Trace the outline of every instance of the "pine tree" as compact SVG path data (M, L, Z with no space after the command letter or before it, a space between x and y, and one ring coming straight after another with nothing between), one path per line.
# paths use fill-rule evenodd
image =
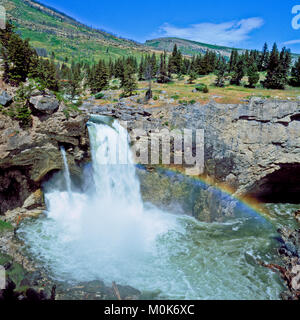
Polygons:
M153 53L151 58L151 62L152 78L154 78L157 74L158 69L157 65L157 61L155 53Z
M290 54L284 47L279 56L279 52L276 43L274 43L273 48L271 53L267 70L267 76L264 82L264 87L270 89L284 89L287 83L287 79L289 70L290 58Z
M193 84L196 79L197 79L197 75L196 72L192 71L191 71L189 75L188 83L191 84Z
M259 71L266 71L268 67L269 59L269 54L268 47L267 43L265 43L263 49L260 59L259 66L258 65Z
M227 67L225 58L223 57L219 57L219 60L218 60L216 73L217 77L215 83L215 85L218 87L224 87L225 85L225 79Z
M230 84L236 85L240 85L240 83L245 74L245 67L246 69L245 62L245 57L241 56L239 56L236 64L234 67L231 77Z
M260 76L258 72L258 69L256 63L252 62L254 63L248 68L247 76L248 74L248 83L250 88L255 88L256 85L260 78Z
M32 66L32 57L36 55L36 51L30 47L28 40L22 40L18 34L14 33L12 25L9 23L6 24L6 29L0 31L1 52L4 62L4 71L3 80L6 82L16 86L25 81L29 73Z
M95 66L91 72L89 81L89 85L92 93L95 94L101 91L106 88L109 82L109 74L108 69L104 61L100 60L96 66Z
M300 56L292 69L291 73L291 77L290 84L295 87L300 87Z
M126 97L133 95L133 93L137 88L137 83L135 77L135 70L129 65L128 65L124 67L124 71L123 80L121 86L123 89L123 96Z
M235 48L234 50L232 50L230 58L229 66L229 70L227 71L231 72L235 69L238 59L238 52Z
M144 57L143 55L139 66L138 79L140 81L145 80L145 62Z
M167 72L166 57L166 53L165 51L162 55L161 53L161 60L160 64L159 73L157 78L157 82L160 83L166 83L170 82L170 78L168 76Z
M177 47L177 44L175 44L173 50L172 54L169 59L168 69L169 75L170 78L172 73L177 74L181 72L183 60L182 62L182 55L180 51Z

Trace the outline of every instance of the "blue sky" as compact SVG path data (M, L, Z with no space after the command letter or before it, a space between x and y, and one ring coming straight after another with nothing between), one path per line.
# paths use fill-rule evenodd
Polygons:
M293 52L300 53L300 28L296 30L292 28L292 20L296 15L292 13L292 8L300 2L289 0L255 0L249 1L237 0L216 0L212 1L194 0L174 0L170 1L158 0L145 1L135 0L116 0L112 1L94 0L40 0L40 2L51 6L64 12L89 26L100 28L121 36L141 42L152 38L164 36L175 36L208 43L251 49L261 49L265 41L271 46L275 40L280 47L287 45Z

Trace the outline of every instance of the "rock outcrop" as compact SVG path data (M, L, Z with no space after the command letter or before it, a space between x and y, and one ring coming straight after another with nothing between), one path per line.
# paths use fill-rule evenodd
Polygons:
M72 115L67 119L63 112L57 112L44 119L36 116L32 116L33 120L32 128L26 130L21 128L17 122L4 115L0 114L0 214L4 214L7 210L13 210L17 208L24 210L34 210L43 209L42 198L40 192L41 184L46 177L52 172L63 169L63 162L60 152L60 146L64 146L67 152L70 169L73 174L80 174L80 163L89 160L89 142L86 124L88 117L83 115Z
M83 110L89 113L94 113L111 116L127 122L129 131L133 128L141 128L147 132L146 140L150 133L157 129L167 128L172 129L205 129L205 170L204 175L214 178L217 182L225 183L235 191L237 195L247 195L268 200L280 199L292 201L299 198L300 188L300 102L269 100L262 100L254 97L248 104L232 105L223 105L211 102L206 105L195 104L186 106L182 105L175 107L154 108L145 110L141 107L133 108L128 106L124 103L119 103L116 107L108 106L94 106L89 103L83 106Z
M239 195L249 195L259 198L268 199L272 196L279 201L281 196L287 200L295 200L300 195L300 102L282 101L275 101L252 99L249 104L233 105L223 105L212 103L202 106L197 104L188 106L180 106L167 110L158 111L155 116L169 122L170 126L176 128L205 129L205 174L213 177L218 181L225 182Z
M39 96L34 96L30 98L30 103L34 113L35 111L50 115L57 111L59 107L59 102L55 97L48 95L47 96L43 95L37 95Z

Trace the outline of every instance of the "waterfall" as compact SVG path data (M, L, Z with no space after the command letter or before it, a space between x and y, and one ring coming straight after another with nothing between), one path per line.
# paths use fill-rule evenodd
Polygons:
M128 132L117 121L94 117L88 124L92 158L92 163L84 168L82 188L72 187L65 150L61 148L62 155L65 166L63 182L61 174L54 176L44 187L47 208L46 216L34 221L25 222L19 231L20 236L28 246L28 252L43 264L55 279L77 284L83 281L103 280L110 286L113 280L120 284L132 286L144 292L150 292L163 299L266 299L279 297L282 288L276 275L252 262L253 256L266 261L270 260L268 246L275 246L272 241L273 231L257 223L254 218L236 218L226 223L203 223L185 215L180 216L165 212L142 201L139 181L130 148ZM62 190L61 185L67 185L66 190ZM268 282L268 290L264 289Z
M62 145L61 148L60 148L64 164L64 176L67 188L68 194L70 195L72 194L71 185L71 181L69 168L66 153L65 149Z

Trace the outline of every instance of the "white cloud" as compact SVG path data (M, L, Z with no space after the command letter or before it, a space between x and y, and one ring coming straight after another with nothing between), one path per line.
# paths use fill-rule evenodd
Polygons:
M206 23L194 24L187 27L180 28L166 23L161 26L159 30L159 36L168 37L177 37L196 41L205 43L222 45L227 46L231 46L236 45L245 40L249 38L249 34L254 30L260 28L264 24L264 20L257 17L252 17L254 18L243 19L239 21L234 21L226 22L218 24L210 23Z
M284 42L283 45L287 45L300 44L300 39L298 40L292 40Z

